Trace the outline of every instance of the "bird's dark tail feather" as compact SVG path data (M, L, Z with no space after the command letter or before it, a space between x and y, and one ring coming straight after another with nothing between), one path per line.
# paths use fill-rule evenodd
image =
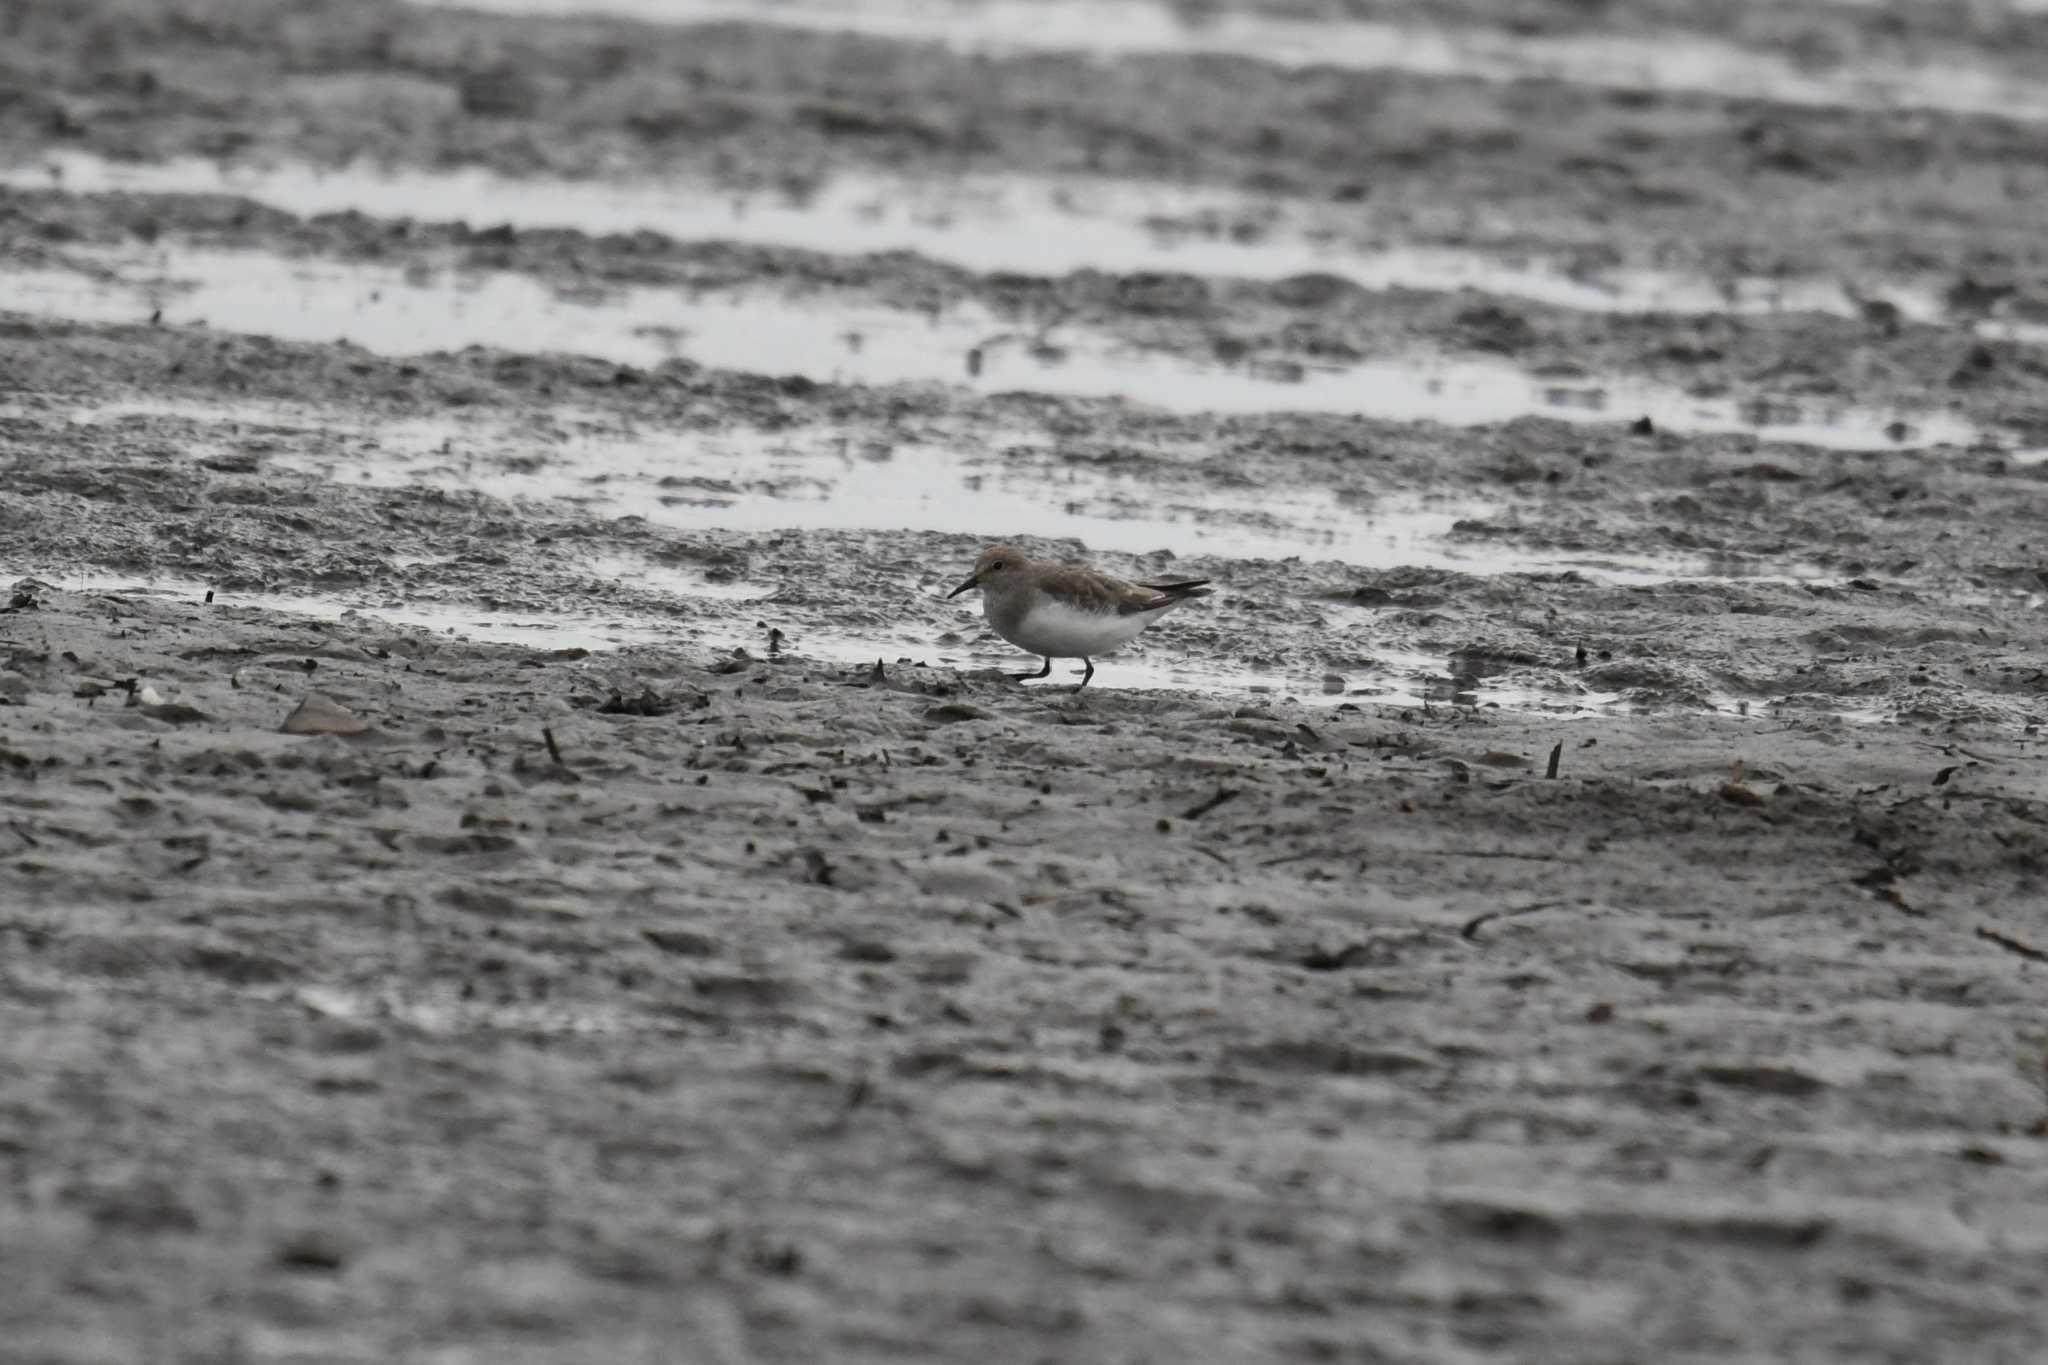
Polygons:
M1209 595L1213 592L1208 578L1167 582L1142 583L1138 585L1178 600L1193 598Z

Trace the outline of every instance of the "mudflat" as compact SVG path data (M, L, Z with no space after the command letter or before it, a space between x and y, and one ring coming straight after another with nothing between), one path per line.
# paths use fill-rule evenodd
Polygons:
M2048 1087L2043 442L2038 126L2025 110L1860 105L1513 73L1372 69L1187 51L992 51L733 20L703 27L383 4L20 5L2 18L0 130L19 155L0 212L0 1342L19 1360L2034 1360L2048 1347ZM862 183L1061 184L1164 196L1147 238L1210 254L1199 269L992 262L969 202L957 244L848 254L783 241L281 205L248 188L79 183L226 156L240 164L636 188L679 175L763 213ZM1604 35L1801 52L1808 75L1961 63L2020 80L2037 15L1930 28L1917 6L1730 6L1726 33L1647 2L1615 6L1381 13L1559 49ZM1219 591L1160 622L1088 687L1016 685L971 601L942 599L989 542L1139 577L1210 577ZM1471 287L1366 287L1360 263L1389 247L1494 263ZM1571 289L1662 271L1727 299L1592 307ZM246 284L271 271L354 298L357 340ZM1231 252L1314 239L1317 270L1230 275ZM1508 372L1538 385L1525 411L1475 411ZM1770 277L1828 306L1752 308L1744 291ZM1453 378L1390 397L1421 353ZM1221 6L1223 14L1298 24L1302 7Z

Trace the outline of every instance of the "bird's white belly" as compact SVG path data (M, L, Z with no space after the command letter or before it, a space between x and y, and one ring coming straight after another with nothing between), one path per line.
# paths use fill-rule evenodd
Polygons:
M1126 615L1079 610L1057 601L1040 601L1011 632L996 627L997 633L1024 650L1049 658L1087 658L1107 654L1130 641L1169 608Z

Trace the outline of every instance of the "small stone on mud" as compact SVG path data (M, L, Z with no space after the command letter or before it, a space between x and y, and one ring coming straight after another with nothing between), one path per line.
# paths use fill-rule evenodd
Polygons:
M1319 946L1311 947L1300 960L1300 966L1313 971L1338 971L1369 961L1373 950L1365 943L1352 943L1334 952Z
M642 930L642 936L655 947L666 953L688 957L711 957L717 954L718 948L715 940L707 935L691 930L676 928L651 928Z
M697 709L709 706L709 696L702 693L690 692L682 696L658 694L648 687L643 687L639 696L629 697L614 689L605 701L595 708L598 714L655 717L668 715L681 703Z
M1013 892L1014 884L1011 879L989 869L952 863L927 867L914 874L920 889L927 895L985 902L1005 898Z
M543 96L538 82L514 67L502 65L490 69L466 74L461 78L458 89L460 106L465 113L477 117L530 117L538 110ZM504 230L508 240L512 232L508 224Z
M915 969L914 975L919 982L927 985L954 986L965 984L974 974L982 960L979 954L968 951L947 951L934 953L924 958Z
M363 733L371 728L370 723L320 692L308 692L302 701L287 717L280 728L284 734L327 734L350 735Z
M287 1237L278 1247L275 1253L276 1264L285 1269L304 1272L334 1272L344 1268L349 1258L347 1248L333 1235L322 1230L310 1230Z
M180 1193L164 1180L141 1177L128 1183L93 1192L81 1201L93 1223L103 1230L112 1230L124 1235L190 1234L198 1231L201 1225L198 1216Z
M145 716L169 724L189 724L203 722L211 718L207 714L189 705L181 703L145 704L140 708Z

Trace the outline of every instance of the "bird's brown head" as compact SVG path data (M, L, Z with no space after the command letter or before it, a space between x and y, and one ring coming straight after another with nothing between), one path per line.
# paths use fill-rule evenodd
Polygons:
M980 588L985 590L997 587L1022 570L1028 560L1021 552L1009 546L994 546L984 551L977 560L973 572L947 595L949 599L973 589Z

